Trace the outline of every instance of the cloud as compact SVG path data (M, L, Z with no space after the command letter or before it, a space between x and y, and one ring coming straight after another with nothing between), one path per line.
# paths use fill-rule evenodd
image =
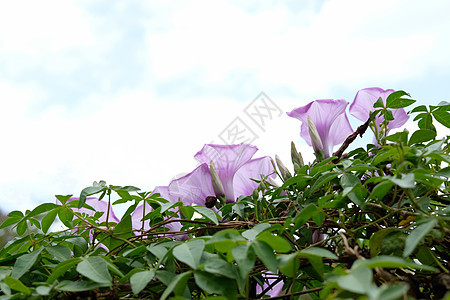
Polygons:
M192 157L205 142L221 142L218 136L237 115L251 124L242 110L261 90L265 91L284 112L318 98L343 98L350 90L352 98L359 88L377 85L387 88L422 77L436 70L444 74L450 65L450 44L447 36L450 22L446 15L450 7L447 2L441 1L425 6L420 1L378 1L367 9L367 2L353 0L313 2L248 2L206 1L176 2L176 6L160 2L107 2L96 4L75 1L11 2L0 4L0 87L2 103L6 103L0 119L1 132L5 147L0 148L0 162L4 171L0 175L1 205L11 209L31 208L35 202L52 201L54 194L75 194L95 180L105 179L109 184L136 185L150 191L155 185L166 185L175 175L191 171L196 163ZM299 122L284 116L275 119L263 130L254 127L259 138L254 142L260 149L258 156L279 154L287 166L290 160L290 141L294 140L307 161L313 160L312 152L299 137Z

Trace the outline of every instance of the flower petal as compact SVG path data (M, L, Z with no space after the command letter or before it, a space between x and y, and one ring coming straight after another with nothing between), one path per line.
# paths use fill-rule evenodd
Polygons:
M261 175L267 176L275 171L270 157L268 156L259 158L253 159L248 162L239 169L236 173L234 177L234 190L235 194L234 197L235 199L242 195L247 196L252 195L254 189L258 187L258 183L252 180L250 178L261 180ZM276 177L276 173L270 176L272 177Z
M200 205L205 206L206 197L215 195L212 186L211 181L211 177L208 165L204 163L199 166L190 173L180 178L174 180L170 183L168 187L169 195L171 199L170 201L182 201L186 205Z

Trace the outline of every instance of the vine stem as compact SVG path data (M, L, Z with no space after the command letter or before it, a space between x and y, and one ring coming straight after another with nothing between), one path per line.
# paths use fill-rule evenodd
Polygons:
M361 125L357 128L355 132L348 136L344 142L341 146L334 154L337 158L333 160L333 163L338 163L341 159L342 156L344 152L349 146L356 138L359 134L362 138L362 136L365 132L369 126L371 119L370 121L370 117L363 125Z

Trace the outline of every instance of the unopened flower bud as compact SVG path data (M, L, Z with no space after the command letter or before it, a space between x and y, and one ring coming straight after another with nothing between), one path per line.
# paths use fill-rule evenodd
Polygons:
M267 180L269 184L276 188L280 187L279 186L277 182L271 177L268 177Z
M219 177L214 164L212 160L210 163L210 170L212 186L216 197L221 197L225 195L224 189L221 181Z
M265 181L261 181L258 187L258 190L263 192L268 189L267 188L267 187L265 183L263 182Z
M283 180L287 180L288 178L292 177L292 176L289 171L285 166L281 160L278 156L279 155L275 155L275 160L281 175L283 179Z
M304 162L301 152L298 152L298 157L299 155L300 162L299 166L302 167L305 165Z
M308 124L308 130L310 135L311 141L312 146L315 152L318 152L319 150L323 150L323 145L320 137L316 127L310 117L308 116L307 120Z
M255 201L256 200L259 198L259 192L257 187L254 191L253 189L252 196Z
M301 167L296 163L294 163L294 172L297 174L299 174Z
M303 160L301 153L297 151L296 147L293 141L291 143L291 158L293 165L297 164L298 165L301 167L304 165Z

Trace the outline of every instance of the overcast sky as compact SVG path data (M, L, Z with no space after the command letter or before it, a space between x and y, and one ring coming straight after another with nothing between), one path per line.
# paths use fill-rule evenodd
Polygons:
M343 98L351 102L359 89L375 86L406 90L421 104L436 104L443 100L449 101L448 88L450 84L450 1L397 0L367 1L356 0L302 1L3 1L0 5L0 135L0 208L6 211L30 208L44 201L53 202L55 194L77 194L96 179L115 185L134 185L148 191L159 185L167 185L173 177L191 171L196 165L193 155L207 142L225 143L227 130L235 126L244 126L259 150L255 156L279 154L288 165L291 139L295 141L307 160L312 160L312 150L299 138L300 122L285 116L286 112L316 99ZM273 105L272 115L261 124L255 116L247 113L262 103ZM350 116L355 129L360 123Z

